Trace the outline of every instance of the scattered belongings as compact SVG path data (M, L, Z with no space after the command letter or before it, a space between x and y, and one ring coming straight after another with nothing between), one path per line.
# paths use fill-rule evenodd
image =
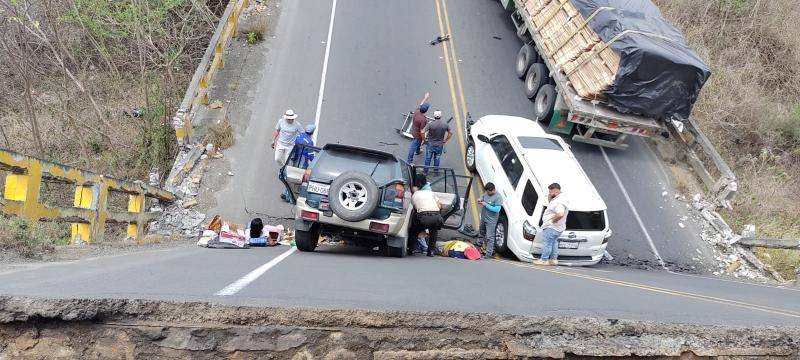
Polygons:
M437 38L431 41L430 44L430 45L435 46L442 42L450 40L450 35L448 34L443 35L445 36L437 36Z
M197 243L198 246L212 248L235 248L268 247L283 245L294 246L294 232L290 229L285 229L283 225L264 225L262 232L263 236L252 238L250 236L250 229L238 224L223 221L220 215L215 215L206 227Z

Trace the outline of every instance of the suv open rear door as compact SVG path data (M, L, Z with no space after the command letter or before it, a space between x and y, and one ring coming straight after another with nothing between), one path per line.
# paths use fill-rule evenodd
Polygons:
M453 169L448 168L434 167L414 166L414 174L420 173L427 170L427 179L430 184L433 191L444 205L441 212L444 221L443 228L458 230L463 227L467 214L466 210L469 206L468 203L473 180L473 176L461 175L456 175Z
M318 156L322 148L306 145L295 145L287 161L282 167L279 173L279 178L289 192L289 202L294 205L295 203L305 178L305 171L313 160Z

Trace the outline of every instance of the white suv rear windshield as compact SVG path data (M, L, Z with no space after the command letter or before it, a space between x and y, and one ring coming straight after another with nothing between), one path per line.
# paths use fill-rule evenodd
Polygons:
M576 211L570 210L567 216L566 231L601 231L605 229L605 210L597 211ZM543 221L540 219L539 226L543 225ZM544 215L544 208L542 212Z

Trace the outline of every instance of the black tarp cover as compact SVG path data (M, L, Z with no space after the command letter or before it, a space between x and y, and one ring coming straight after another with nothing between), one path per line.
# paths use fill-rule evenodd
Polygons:
M659 119L670 119L683 120L687 119L702 87L711 74L710 69L688 45L679 30L664 20L660 10L649 0L570 0L586 19L602 7L613 8L600 11L590 20L589 25L605 43L615 40L608 46L620 56L620 67L613 85L606 93L611 106L624 113L635 113ZM671 39L668 40L655 36L638 33L636 31L659 35ZM633 30L615 39L615 37L627 30Z

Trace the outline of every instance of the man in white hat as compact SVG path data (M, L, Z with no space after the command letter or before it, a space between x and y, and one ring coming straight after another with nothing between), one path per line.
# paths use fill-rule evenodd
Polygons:
M273 133L271 146L275 151L275 160L281 167L285 164L295 144L295 138L304 132L303 126L295 119L299 116L291 109L288 109L278 121L276 125L274 135Z

